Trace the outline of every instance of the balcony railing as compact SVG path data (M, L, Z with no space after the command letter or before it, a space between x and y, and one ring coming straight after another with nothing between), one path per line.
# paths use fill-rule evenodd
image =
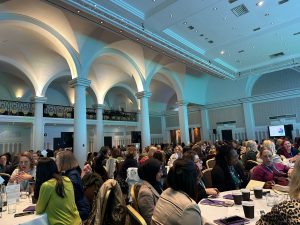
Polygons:
M0 115L26 116L34 116L34 103L28 102L11 101L5 100L0 100ZM53 105L49 104L43 104L43 117L72 119L74 116L74 107L72 106ZM103 110L103 120L120 121L126 121L137 122L137 112L128 112L113 110ZM86 118L88 119L97 120L97 113L96 109L92 108L86 108Z
M122 121L128 121L137 122L137 113L135 112L127 112L112 110L104 110L103 115L103 120L107 120Z
M74 118L74 107L70 106L54 105L48 104L44 104L43 107L43 115L44 117L59 118Z
M20 116L34 116L34 104L30 102L9 101L7 100L0 100L0 115Z

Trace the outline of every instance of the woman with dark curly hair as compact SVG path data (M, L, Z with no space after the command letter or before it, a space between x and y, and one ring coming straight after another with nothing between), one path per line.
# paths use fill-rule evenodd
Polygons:
M237 151L227 144L217 145L216 164L212 171L212 185L220 191L222 192L224 191L240 189L246 186L247 182L247 179L244 173L244 170L238 158L239 156L237 153Z

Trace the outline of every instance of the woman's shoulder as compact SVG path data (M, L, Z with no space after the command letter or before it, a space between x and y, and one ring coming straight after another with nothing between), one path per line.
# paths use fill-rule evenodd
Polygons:
M168 199L168 201L172 202L179 206L181 208L193 207L194 205L198 205L197 204L193 199L183 192L174 190L175 189L169 188L165 190L161 195L162 198Z

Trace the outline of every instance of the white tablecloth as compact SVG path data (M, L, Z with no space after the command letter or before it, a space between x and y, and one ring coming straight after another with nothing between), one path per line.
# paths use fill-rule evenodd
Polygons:
M242 205L235 205L231 207L221 207L206 205L200 204L201 200L198 205L199 205L201 211L201 215L203 219L204 225L212 224L216 224L212 221L223 218L237 215L238 216L245 218L243 209ZM251 191L251 198L254 202L255 217L254 219L250 219L250 225L255 225L256 221L260 220L260 210L264 210L265 212L266 213L270 211L271 207L267 206L266 199L264 195L262 199L256 199L253 193L253 191ZM234 202L231 200L223 199L223 196L227 194L231 194L232 192L233 191L229 191L225 192L222 192L218 198L215 199L218 200L223 200L230 201Z
M6 212L2 212L2 218L0 218L0 224L3 225L48 225L48 222L47 215L45 214L38 215L34 214L27 215L19 217L14 218L14 214L8 214L8 210L4 211ZM21 213L27 207L32 205L30 203L28 198L24 199L20 199L20 203L19 201L16 205L16 213Z

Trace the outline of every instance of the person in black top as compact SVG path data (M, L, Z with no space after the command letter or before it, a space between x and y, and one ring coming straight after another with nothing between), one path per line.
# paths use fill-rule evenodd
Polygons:
M239 189L245 187L247 183L247 179L244 173L244 170L242 165L238 158L239 157L235 149L233 149L230 145L226 144L222 144L217 146L216 164L212 171L212 181L213 187L215 187L221 192L230 190L234 190Z

